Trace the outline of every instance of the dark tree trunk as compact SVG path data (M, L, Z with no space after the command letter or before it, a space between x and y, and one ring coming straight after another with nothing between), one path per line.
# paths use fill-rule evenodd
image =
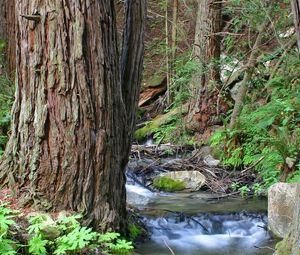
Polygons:
M127 163L132 131L134 124L134 114L140 79L140 68L142 60L145 2L137 0L127 1L128 6L132 7L131 13L127 8L127 15L124 42L129 45L123 52L123 61L127 66L121 69L122 80L130 77L130 82L120 82L119 60L117 46L115 14L113 1L102 0L94 1L85 0L37 1L16 0L17 50L17 81L16 98L13 109L13 120L12 133L0 166L2 183L7 184L16 191L21 201L31 203L41 208L55 210L71 210L84 213L88 223L102 224L103 228L124 229L126 209L126 200L124 168ZM138 39L132 35L132 30L139 35ZM131 49L139 49L138 53ZM133 68L139 68L133 73ZM133 97L128 96L132 93Z
M14 79L16 63L16 52L15 29L15 0L2 0L0 4L0 39L4 40L6 45L5 48L5 70L8 74L8 75L12 80Z
M198 9L196 25L195 37L194 56L200 65L200 69L198 73L194 75L192 83L193 89L193 93L196 97L191 104L190 109L188 129L195 131L202 132L210 126L216 124L218 117L227 111L227 104L220 98L220 71L219 62L221 51L221 40L220 33L222 29L222 1L214 0L198 0Z
M127 0L125 3L125 26L124 30L122 51L120 64L121 74L121 79L120 77L122 93L127 115L127 132L125 135L126 142L125 143L125 155L124 160L127 165L128 155L130 151L132 137L136 122L136 111L138 106L138 102L142 77L144 48L144 36L147 6L147 0Z
M292 12L293 12L295 28L297 36L297 43L299 55L300 57L300 0L292 0L291 4L292 6Z

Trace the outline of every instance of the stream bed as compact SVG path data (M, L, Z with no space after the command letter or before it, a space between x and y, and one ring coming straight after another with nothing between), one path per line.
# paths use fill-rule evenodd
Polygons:
M152 192L141 186L132 182L128 182L126 186L127 190L128 203L132 206L140 210L140 214L150 233L150 240L139 245L136 252L142 255L168 255L173 253L177 255L269 255L273 254L273 248L275 244L266 230L267 222L267 201L259 199L246 200L239 198L216 199L216 195L204 192L184 193L174 193Z

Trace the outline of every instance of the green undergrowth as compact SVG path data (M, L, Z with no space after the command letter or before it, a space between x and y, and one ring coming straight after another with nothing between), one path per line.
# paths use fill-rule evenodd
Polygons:
M240 170L250 166L254 167L257 173L256 182L266 189L281 179L284 171L288 170L287 182L296 182L300 180L300 169L299 165L300 145L300 78L297 76L300 70L298 58L292 53L287 59L288 63L284 63L285 69L280 71L275 77L270 80L253 80L252 83L258 88L253 88L250 95L247 96L247 101L237 122L233 129L225 128L215 132L210 141L211 144L214 148L215 156L221 159L223 164L229 168ZM248 193L247 187L244 187L243 193ZM239 189L244 186L241 182ZM260 104L256 102L260 100Z
M153 119L154 120L147 122L145 126L135 131L135 139L139 141L146 139L149 135L156 134L155 137L156 141L158 141L164 139L170 139L170 136L174 136L174 133L171 132L178 128L177 121L181 119L183 114L187 112L187 106L181 106L183 107L178 107L173 109L166 113L161 115L159 115Z
M10 113L13 101L13 99L14 87L12 83L9 79L7 75L4 71L5 67L4 56L5 43L1 40L0 41L0 156L3 154L5 146L8 140L8 134L10 126L11 117Z
M154 187L160 190L166 191L169 192L181 191L181 190L185 189L185 184L184 182L179 180L175 180L169 177L165 176L161 176L154 179L153 183Z
M133 251L133 247L132 243L122 239L119 233L112 232L102 233L97 232L90 228L81 226L80 221L81 215L65 216L59 217L54 221L48 214L41 214L34 216L28 218L28 226L25 230L18 222L22 216L19 212L8 208L6 204L0 204L0 255L28 254L33 255L42 255L51 254L55 255L72 254L97 254L120 254L122 255L129 254ZM24 236L20 239L20 233ZM18 238L23 241L18 241Z

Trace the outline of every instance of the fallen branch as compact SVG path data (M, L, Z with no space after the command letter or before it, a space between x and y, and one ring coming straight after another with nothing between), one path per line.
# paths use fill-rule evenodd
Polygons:
M170 251L172 255L176 255L175 254L171 248L167 243L165 239L164 238L164 243L166 246Z

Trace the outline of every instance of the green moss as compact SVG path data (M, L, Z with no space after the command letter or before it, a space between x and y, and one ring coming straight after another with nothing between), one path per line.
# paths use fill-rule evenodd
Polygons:
M293 246L294 248L295 244L297 241L293 235L291 234L293 233L289 233L284 239L276 244L276 255L292 255L290 254L300 255L300 250L295 253L295 248L293 251Z
M130 239L133 240L134 240L139 236L141 235L142 231L140 227L135 224L131 223L129 223L128 227Z
M171 178L166 176L162 176L162 177L155 178L153 183L154 187L161 190L170 192L179 191L185 189L185 184L184 182L179 180L175 180Z
M158 123L154 121L150 121L143 127L135 131L135 132L134 136L137 141L140 141L147 138L147 136L148 136L154 133L155 129L159 127L159 125Z
M140 141L147 138L147 136L148 136L154 133L156 129L163 125L168 123L169 122L177 115L184 114L186 113L188 109L187 105L184 105L184 106L173 109L167 113L162 115L159 115L151 121L149 122L143 127L137 130L136 131L134 136L137 141Z
M290 255L292 251L291 249L292 247L287 245L288 242L287 239L285 239L281 241L276 244L276 255Z
M163 82L165 78L164 76L156 75L149 81L149 87L155 87L160 86Z

